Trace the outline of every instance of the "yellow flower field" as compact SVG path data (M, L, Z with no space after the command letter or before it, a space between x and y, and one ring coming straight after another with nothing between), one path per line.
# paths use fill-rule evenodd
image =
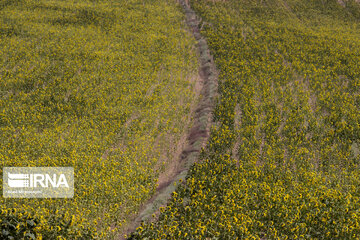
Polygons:
M185 184L181 184L156 222L143 224L133 235L133 239L360 239L360 158L359 154L360 140L360 38L359 26L360 6L353 1L344 1L344 7L336 1L265 0L261 1L231 0L219 1L193 0L190 5L202 19L202 33L207 39L219 71L219 97L214 116L215 122L210 140L202 155L202 161L193 166Z
M174 156L174 147L186 130L185 126L191 103L195 100L193 76L197 74L197 62L192 35L188 33L180 7L174 1L166 0L93 1L89 0L71 1L49 0L0 1L0 159L1 167L18 166L24 167L57 166L75 167L75 197L70 199L0 199L2 237L34 239L111 239L122 231L141 206L155 191L158 177Z

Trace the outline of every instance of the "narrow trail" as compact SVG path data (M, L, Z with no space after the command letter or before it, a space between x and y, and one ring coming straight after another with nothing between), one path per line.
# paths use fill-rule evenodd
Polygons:
M193 117L192 126L186 137L186 142L180 150L173 166L170 170L164 170L172 172L165 172L160 175L157 189L153 197L146 202L140 210L138 215L129 225L127 229L124 233L128 236L144 221L149 221L154 220L153 215L158 216L158 211L161 206L165 206L171 195L176 189L176 184L180 181L184 182L188 172L193 163L198 160L201 149L205 146L209 136L212 119L212 113L215 103L215 98L217 94L217 71L212 57L205 39L201 36L199 26L200 20L196 14L184 0L178 0L184 10L186 17L186 22L189 28L197 42L197 49L200 63L199 70L198 85L200 95L196 104L190 114ZM123 235L119 239L125 239ZM166 173L167 177L163 177Z

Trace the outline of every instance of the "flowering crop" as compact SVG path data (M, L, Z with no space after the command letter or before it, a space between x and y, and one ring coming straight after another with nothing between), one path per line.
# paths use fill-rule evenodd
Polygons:
M343 7L336 1L276 1L269 0L261 1L231 0L221 1L195 0L190 4L203 20L202 33L207 39L219 71L219 100L214 113L215 122L209 142L202 155L202 161L194 165L187 178L185 184L181 184L156 222L144 224L133 234L134 238L165 239L359 239L360 233L360 165L359 161L360 127L360 40L358 16L360 7L349 0Z
M19 1L0 1L0 149L1 169L5 166L64 166L75 167L75 195L73 199L1 199L1 215L0 224L3 230L18 220L13 229L0 233L1 238L14 234L15 239L25 236L48 239L62 238L74 239L79 237L88 238L97 236L102 239L114 237L115 233L121 232L129 219L154 192L159 174L166 166L167 159L174 158L174 147L184 132L190 105L195 99L193 77L196 73L197 60L193 47L195 41L186 30L182 14L176 3L170 0L88 1L23 0ZM31 221L32 225L26 225L26 221Z

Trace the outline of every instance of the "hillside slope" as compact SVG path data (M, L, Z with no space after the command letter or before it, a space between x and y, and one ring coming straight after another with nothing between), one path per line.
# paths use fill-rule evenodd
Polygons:
M133 235L132 239L252 239L357 239L360 235L360 167L359 147L360 143L360 40L359 4L347 0L343 6L336 1L264 0L260 1L230 0L219 1L193 0L191 5L202 19L202 33L208 41L219 70L219 99L214 116L215 123L210 140L202 156L201 162L194 165L184 184L180 185L156 222L143 224Z
M90 239L97 236L101 239L111 238L124 229L130 219L138 212L141 205L150 198L157 188L159 175L165 171L181 147L181 138L187 131L190 120L189 116L191 104L196 101L195 86L197 75L197 60L192 36L187 32L179 6L173 0L139 0L119 1L107 0L101 1L85 0L71 1L49 0L0 0L0 172L2 176L2 167L73 167L75 174L75 197L70 199L17 199L0 197L0 239L21 239L25 237L40 239Z

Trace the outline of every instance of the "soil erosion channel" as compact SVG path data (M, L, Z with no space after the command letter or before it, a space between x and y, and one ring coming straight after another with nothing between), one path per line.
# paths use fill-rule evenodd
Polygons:
M205 145L208 139L212 120L212 114L217 94L217 71L212 57L205 39L201 36L199 26L201 21L195 13L184 0L178 0L184 9L187 24L197 42L197 47L200 65L199 68L199 77L196 78L195 90L196 94L200 94L197 101L192 108L190 115L193 119L192 126L186 136L182 139L180 144L181 148L178 152L177 157L173 159L164 173L160 174L156 191L152 198L147 201L140 210L139 213L124 233L129 236L143 221L151 221L153 215L158 216L159 207L165 206L172 193L176 190L176 184L180 181L184 182L189 169L198 158L201 150ZM119 238L124 240L124 235Z

